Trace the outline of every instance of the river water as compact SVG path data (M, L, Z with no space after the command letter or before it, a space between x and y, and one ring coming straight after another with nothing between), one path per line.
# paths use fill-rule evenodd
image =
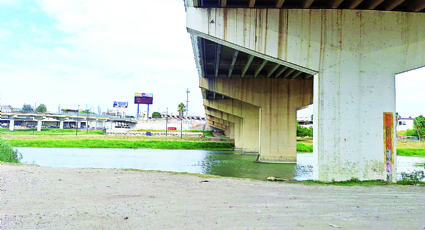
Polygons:
M55 167L80 168L126 168L146 170L153 170L196 173L233 177L258 179L263 180L269 176L273 176L293 180L312 180L313 176L313 169L312 165L313 157L313 153L298 153L297 158L297 164L267 164L255 163L256 156L235 154L231 151L184 150L133 149L106 149L84 148L37 148L21 147L17 149L23 156L22 163L35 164L42 166ZM424 167L419 167L414 165L425 163L425 157L408 157L398 156L397 159L398 164L397 169L399 176L401 172L411 172L415 170L424 170Z

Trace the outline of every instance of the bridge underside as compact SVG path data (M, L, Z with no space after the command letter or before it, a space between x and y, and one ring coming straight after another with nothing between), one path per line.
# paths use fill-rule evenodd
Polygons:
M395 74L425 65L425 14L401 11L423 12L422 1L397 1L361 1L237 1L244 6L238 6L236 1L187 1L187 30L191 35L194 52L200 78L200 86L204 91L204 98L219 105L225 101L234 101L255 107L258 112L258 150L262 161L296 162L296 110L314 103L314 179L326 181L356 178L363 180L396 180L395 137ZM343 9L366 9L369 3L375 3L374 11ZM235 140L244 147L243 135L234 135ZM236 116L230 108L216 110ZM359 2L358 6L351 8L347 6L348 2ZM329 9L292 9L297 8L321 8L321 2ZM234 122L221 118L233 125L233 133L236 126ZM249 115L241 116L243 125ZM340 2L337 7L329 7L329 4ZM211 114L211 119L220 118L217 114ZM305 2L312 3L307 7L302 7ZM279 8L272 5L280 3ZM392 8L386 5L394 3Z
M213 0L194 0L192 5L196 7L215 8L265 8L288 9L350 9L369 10L392 11L417 12L425 12L425 1L421 0L285 0Z

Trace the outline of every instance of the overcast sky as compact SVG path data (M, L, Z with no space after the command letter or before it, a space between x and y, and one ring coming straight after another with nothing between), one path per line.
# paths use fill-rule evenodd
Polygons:
M87 108L92 108L96 113L99 105L104 112L107 108L112 108L113 101L129 101L128 114L136 114L136 107L133 103L134 93L154 93L154 103L149 110L163 112L168 107L169 111L176 113L178 104L186 101L186 87L190 90L189 113L203 115L202 97L198 84L198 78L190 41L190 37L185 28L185 12L182 0L141 1L127 0L113 1L103 0L0 0L0 104L21 108L24 103L34 105L44 103L50 112L58 112L58 105L62 108ZM397 111L403 116L414 116L425 113L425 70L397 77ZM312 110L308 109L301 115L308 115ZM140 107L145 110L145 106Z

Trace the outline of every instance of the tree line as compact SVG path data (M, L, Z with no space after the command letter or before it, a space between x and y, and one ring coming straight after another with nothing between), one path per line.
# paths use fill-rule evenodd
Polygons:
M20 112L28 113L33 112L37 112L44 113L48 110L47 109L45 105L46 104L41 104L34 110L32 106L29 104L24 104Z

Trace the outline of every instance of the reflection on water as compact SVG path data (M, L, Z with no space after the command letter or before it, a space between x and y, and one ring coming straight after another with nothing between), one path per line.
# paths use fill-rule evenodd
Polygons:
M196 173L233 177L259 179L262 180L270 176L288 179L303 180L311 180L313 177L313 170L312 163L313 157L311 153L299 153L297 156L297 164L267 164L255 163L256 156L252 155L243 155L235 154L231 151L182 150L133 149L92 149L70 148L18 148L19 152L23 155L22 163L34 163L41 166L79 168L130 168L146 170L153 170ZM398 156L398 175L402 172L409 172L423 168L414 165L420 163L425 163L425 158L417 157L402 157Z

